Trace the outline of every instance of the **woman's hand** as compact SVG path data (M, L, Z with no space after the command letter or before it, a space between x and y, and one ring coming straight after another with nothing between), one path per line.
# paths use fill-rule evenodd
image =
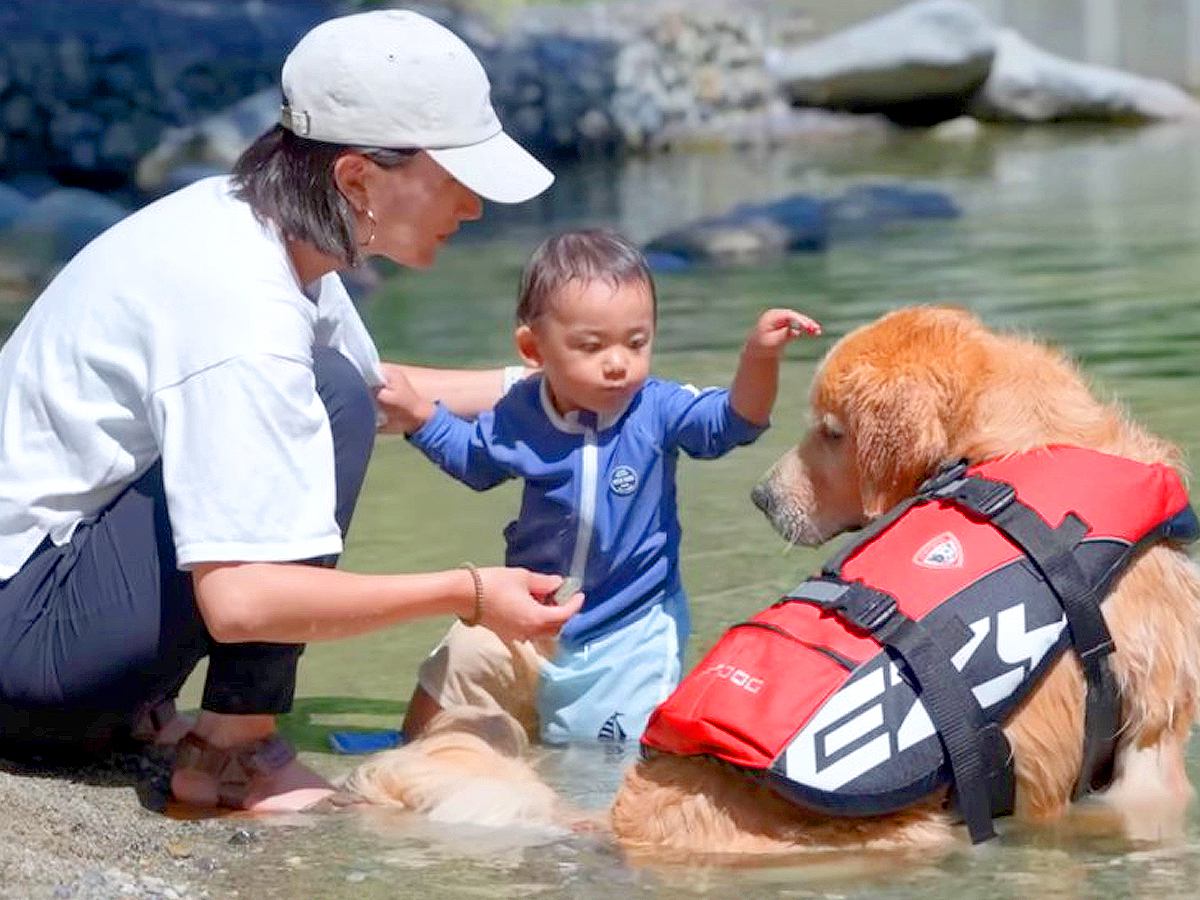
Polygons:
M376 391L376 404L386 417L378 429L382 432L411 434L421 428L434 413L434 404L417 393L401 365L382 363L381 368L386 383Z
M581 593L576 593L560 606L554 603L551 596L564 580L561 575L548 575L517 568L492 567L478 569L483 587L482 615L480 623L506 642L555 635L568 619L580 610L585 596Z

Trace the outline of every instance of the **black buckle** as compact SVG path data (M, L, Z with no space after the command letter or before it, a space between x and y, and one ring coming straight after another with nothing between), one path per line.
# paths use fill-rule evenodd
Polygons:
M1009 483L982 479L970 479L954 495L954 499L958 500L960 496L970 508L985 518L992 518L1010 505L1016 498L1016 491Z
M895 598L886 593L868 588L862 585L853 585L842 596L823 607L833 612L847 622L868 633L876 634L883 630L898 612L898 608Z
M956 479L949 479L933 488L927 495L931 498L948 500L986 519L991 519L1010 505L1016 498L1016 491L1010 484L977 476L967 476Z
M918 489L917 494L933 497L941 495L940 491L965 477L969 464L965 458L953 463L944 464L942 468L923 482Z

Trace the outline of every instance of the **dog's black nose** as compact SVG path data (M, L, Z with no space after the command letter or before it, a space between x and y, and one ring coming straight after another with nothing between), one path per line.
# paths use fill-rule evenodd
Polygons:
M751 499L755 506L761 511L766 514L770 514L771 508L771 493L764 483L759 482L751 491Z

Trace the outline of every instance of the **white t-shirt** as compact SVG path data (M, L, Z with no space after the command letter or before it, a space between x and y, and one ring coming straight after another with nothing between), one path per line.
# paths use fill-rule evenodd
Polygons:
M279 235L255 219L247 205L231 196L229 178L209 178L156 201L109 229L84 248L46 288L0 352L0 580L12 577L47 534L56 545L67 542L79 522L92 518L161 457L170 517L180 567L207 561L273 561L305 559L342 550L334 515L335 483L332 440L326 411L314 388L313 347L336 347L354 363L370 385L382 384L377 351L336 273L302 289Z

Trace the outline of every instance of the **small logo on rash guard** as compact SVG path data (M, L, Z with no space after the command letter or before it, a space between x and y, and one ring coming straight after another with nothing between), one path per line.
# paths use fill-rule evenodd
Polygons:
M620 465L613 470L610 477L610 488L616 495L625 496L631 494L636 490L638 483L638 475L630 466Z
M938 569L959 568L963 567L963 550L960 542L953 533L945 532L927 542L914 556L914 563L927 568Z

